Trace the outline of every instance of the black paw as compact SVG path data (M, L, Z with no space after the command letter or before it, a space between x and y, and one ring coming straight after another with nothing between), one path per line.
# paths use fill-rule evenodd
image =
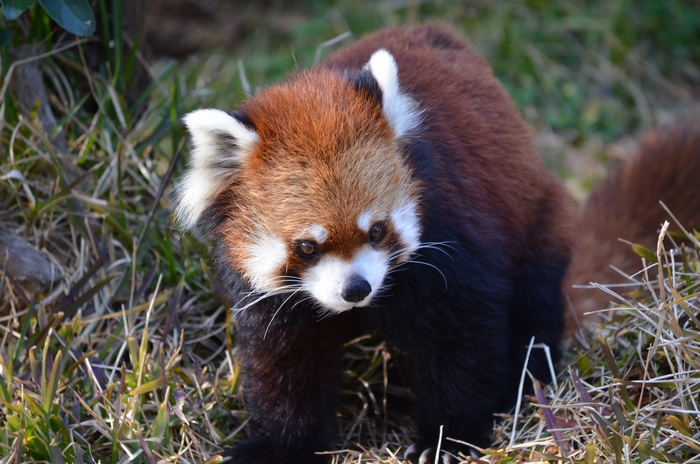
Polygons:
M316 454L315 453L303 450L281 449L273 444L265 443L254 438L247 440L232 448L225 449L223 456L225 464L278 464L282 463L289 464L327 464L329 456Z
M404 459L409 461L414 464L431 464L435 463L436 452L434 448L424 447L416 443L407 448L404 454ZM438 462L441 464L458 464L458 459L448 452L441 450L440 459Z
M228 464L266 464L272 462L269 455L260 448L256 443L249 440L235 447L229 447L224 450L223 457L223 463Z

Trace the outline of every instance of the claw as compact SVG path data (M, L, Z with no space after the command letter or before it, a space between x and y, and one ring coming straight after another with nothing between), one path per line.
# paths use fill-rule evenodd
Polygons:
M404 453L403 459L405 460L409 460L414 456L416 456L419 452L418 444L414 443L408 447Z
M225 448L223 453L222 456L222 460L221 462L225 464L231 462L233 459L233 451L232 453L233 448L229 447L226 447L228 448Z
M421 449L417 443L414 443L407 448L404 453L403 459L416 463L415 459L418 458L418 464L432 464L435 454L435 450L431 448L426 449L421 452ZM441 464L455 464L456 462L452 455L445 451L442 455Z
M418 464L430 464L430 459L433 455L435 451L431 448L427 448L429 449L424 450L420 456Z

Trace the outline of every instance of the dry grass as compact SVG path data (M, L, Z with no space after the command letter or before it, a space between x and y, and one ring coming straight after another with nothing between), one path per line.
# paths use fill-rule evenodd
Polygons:
M536 461L613 462L698 462L700 449L700 419L698 411L698 394L700 388L700 287L699 236L688 235L688 243L694 244L668 251L660 249L656 256L658 261L642 269L634 278L633 284L616 295L617 302L609 312L609 320L601 325L589 336L590 346L572 355L567 367L556 386L537 388L533 404L515 424L510 416L497 429L497 446L503 450L486 452L493 462L517 457Z

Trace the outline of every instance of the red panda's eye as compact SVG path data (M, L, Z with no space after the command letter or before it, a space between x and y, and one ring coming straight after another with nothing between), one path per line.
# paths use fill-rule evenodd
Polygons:
M317 251L317 246L314 242L310 241L302 241L304 242L299 243L298 248L300 254L304 256L309 256L314 255Z
M369 236L370 240L375 241L377 241L383 238L385 234L385 227L383 223L381 222L376 222L371 228L369 232Z

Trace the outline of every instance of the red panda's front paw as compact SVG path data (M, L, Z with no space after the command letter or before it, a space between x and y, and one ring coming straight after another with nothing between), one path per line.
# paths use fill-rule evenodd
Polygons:
M417 443L414 443L405 450L404 459L416 464L430 464L435 462L435 448L426 448ZM441 464L456 464L457 460L452 455L443 450L442 455Z
M279 456L275 456L270 447L264 447L258 440L250 439L234 447L225 449L223 456L225 464L271 464L277 462Z
M282 463L287 464L327 464L328 458L326 455L310 453L300 450L281 449L273 444L262 441L255 438L251 438L232 448L227 448L223 454L225 464L278 464Z

